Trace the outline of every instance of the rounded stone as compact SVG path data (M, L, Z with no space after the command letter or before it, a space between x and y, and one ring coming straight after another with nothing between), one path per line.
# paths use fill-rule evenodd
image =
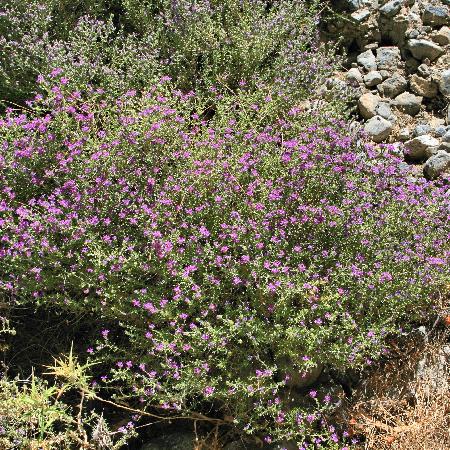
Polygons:
M392 130L393 126L391 122L378 115L368 120L364 127L365 132L368 134L373 141L378 143L386 140L389 136Z
M422 101L422 97L412 94L408 92L404 92L395 98L395 104L398 109L403 112L409 115L414 116L418 114L420 110Z
M432 180L436 179L442 175L450 175L450 154L443 150L439 150L436 154L430 157L426 162L423 169L424 176L428 179Z
M379 71L371 71L364 76L364 82L366 86L371 87L375 86L382 82L383 78Z

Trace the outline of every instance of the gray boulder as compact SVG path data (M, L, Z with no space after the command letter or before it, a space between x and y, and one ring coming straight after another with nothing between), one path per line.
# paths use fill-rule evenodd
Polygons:
M365 124L364 129L365 131L370 137L373 141L378 143L386 140L389 136L392 130L393 126L391 122L378 115L373 117Z
M417 162L425 160L433 153L439 144L439 141L430 135L429 134L418 136L406 142L405 143L404 155L406 159Z
M363 82L363 78L361 73L360 72L357 68L352 68L347 72L346 76L346 80L351 84L355 86Z
M357 56L357 63L361 66L368 72L372 70L376 70L377 68L376 60L375 56L371 50L367 50Z
M444 25L450 23L450 12L448 7L441 5L426 4L423 11L422 16L422 20L425 25L437 26Z
M367 87L372 87L377 85L383 81L383 78L379 71L371 71L364 76L364 82Z
M418 114L420 110L422 101L422 97L412 94L408 92L404 92L395 98L395 104L398 109L403 112L409 115L414 116Z
M355 22L359 24L361 23L370 16L370 11L368 8L364 8L362 9L361 9L352 13L351 16L351 17Z
M388 120L393 121L394 121L394 117L393 115L389 104L385 102L381 102L377 105L376 110L376 114Z
M431 131L431 127L427 124L418 124L413 131L413 136L416 136L414 137L425 135L430 133Z
M377 88L381 95L387 97L394 98L403 92L407 89L407 80L402 76L398 74L394 74L393 76L387 79L377 86Z
M397 69L397 67L401 59L400 48L391 46L393 47L381 47L376 50L376 60L377 68L381 70L393 70Z
M450 154L443 150L439 150L436 154L430 157L426 162L423 168L423 172L425 177L430 180L436 179L442 175L450 175Z
M392 17L396 15L400 10L402 6L403 2L402 0L392 0L387 3L380 8L379 10L381 14L386 16L388 17Z
M435 60L444 53L444 49L437 44L431 41L424 39L410 39L407 44L407 47L411 52L414 57L419 60L423 60L427 58L431 61Z
M450 69L447 69L440 73L439 78L439 90L442 94L446 96L450 96Z

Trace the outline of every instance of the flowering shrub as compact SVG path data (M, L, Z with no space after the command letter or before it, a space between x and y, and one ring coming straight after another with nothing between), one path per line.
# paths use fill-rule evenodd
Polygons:
M17 304L30 303L81 313L89 312L113 325L103 330L97 343L89 343L88 353L112 367L98 379L99 386L114 386L122 397L139 398L143 406L194 414L207 402L215 405L244 432L266 432L266 441L336 442L342 438L325 420L334 399L311 388L290 402L287 389L322 365L343 370L366 365L385 351L386 336L427 313L433 295L448 278L449 236L449 190L412 177L387 145L380 149L346 133L344 124L318 112L309 124L301 107L293 107L282 116L270 113L283 98L283 93L266 96L264 104L249 104L237 96L234 105L206 122L195 94L175 90L166 76L144 93L129 91L115 99L101 90L75 91L60 69L54 69L48 96L38 96L25 114L9 111L0 122L0 292Z
M55 67L62 68L66 77L70 78L73 89L84 90L88 84L101 89L116 97L129 89L145 89L163 74L170 74L176 86L185 92L195 89L196 95L209 101L209 115L215 114L220 99L235 96L245 82L247 92L258 92L263 85L282 96L290 103L316 96L326 77L338 67L340 61L331 49L320 43L317 31L318 13L316 2L292 1L283 0L275 2L228 0L214 1L200 0L196 2L181 0L103 2L34 0L28 5L19 0L7 0L0 8L0 100L20 102L28 98L36 91L43 93L34 82L40 74L48 76ZM345 98L339 95L331 102L339 114L343 113Z

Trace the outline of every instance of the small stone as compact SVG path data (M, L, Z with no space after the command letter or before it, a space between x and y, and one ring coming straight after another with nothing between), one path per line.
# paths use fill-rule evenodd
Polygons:
M426 134L426 135L417 136L410 140L405 143L405 148L404 152L405 158L414 161L419 161L426 160L431 148L435 148L439 145L439 141L430 135Z
M392 77L387 79L377 86L377 88L381 95L387 97L394 98L406 90L407 86L407 82L405 78L398 74L394 74Z
M424 60L425 58L429 58L431 62L436 59L444 53L444 49L435 43L431 41L424 39L410 39L407 44L408 49L409 49L414 57L419 60Z
M388 17L392 17L396 15L400 10L403 2L402 0L392 0L384 5L379 9L380 13Z
M370 49L357 56L357 60L358 64L364 68L367 72L378 69L377 68L377 66L375 56Z
M418 95L423 97L432 98L436 97L438 90L438 86L431 79L427 79L419 77L418 75L414 74L410 79L410 85L412 92Z
M346 73L346 78L349 83L353 85L358 85L358 84L363 82L363 78L361 73L360 72L357 68L352 68Z
M432 40L438 44L445 47L446 46L450 43L450 28L447 26L443 26L440 30L433 35L431 37Z
M366 8L359 10L352 13L351 16L353 20L357 23L361 23L370 16L370 10Z
M374 116L365 124L364 129L366 133L370 136L373 141L378 143L388 138L392 130L393 125L387 120L380 116Z
M422 15L422 20L425 25L437 26L442 25L447 25L450 21L450 13L449 9L445 6L431 5L433 4L427 4L424 8Z
M447 127L443 125L438 125L435 129L434 134L439 137L443 137L446 133L447 129ZM450 136L449 134L449 138L450 140Z
M450 154L443 150L439 150L436 154L430 157L426 162L423 168L423 172L425 177L430 180L436 179L442 175L450 175Z
M364 82L366 86L371 87L375 86L382 82L383 78L379 71L371 71L364 76Z
M398 134L398 139L403 142L408 140L410 137L410 131L408 128L404 128L400 130Z
M376 115L376 108L380 100L380 97L376 96L369 92L369 93L364 94L359 98L358 103L358 108L361 115L365 119L369 119Z
M389 104L384 102L381 102L377 105L376 110L376 114L390 121L393 117L391 109Z
M431 132L431 127L427 124L418 124L413 131L413 136L417 137L418 136L425 135Z
M431 74L429 66L425 64L420 64L417 70L419 75L423 77L424 78L428 78L430 75Z
M420 34L418 30L416 29L414 29L409 32L408 37L410 39L416 39Z
M450 69L447 69L440 73L439 78L439 90L442 94L446 96L450 96Z
M377 68L381 70L393 70L397 69L397 67L401 59L400 49L397 47L381 47L376 50L376 60Z
M379 72L383 78L383 80L384 80L390 77L391 74L390 71L386 70L379 70Z
M417 96L408 92L404 92L395 98L395 103L398 109L403 112L409 115L414 116L419 113L422 101L422 97Z

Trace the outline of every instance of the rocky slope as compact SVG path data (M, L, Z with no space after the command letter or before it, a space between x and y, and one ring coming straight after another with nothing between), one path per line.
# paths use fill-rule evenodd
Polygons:
M403 152L407 161L423 164L423 174L430 179L450 174L450 0L336 0L330 2L330 8L333 12L332 19L325 20L321 36L324 41L339 41L347 56L347 72L338 73L330 82L335 85L353 85L357 108L365 130L373 141L393 143ZM404 147L398 144L404 142Z

